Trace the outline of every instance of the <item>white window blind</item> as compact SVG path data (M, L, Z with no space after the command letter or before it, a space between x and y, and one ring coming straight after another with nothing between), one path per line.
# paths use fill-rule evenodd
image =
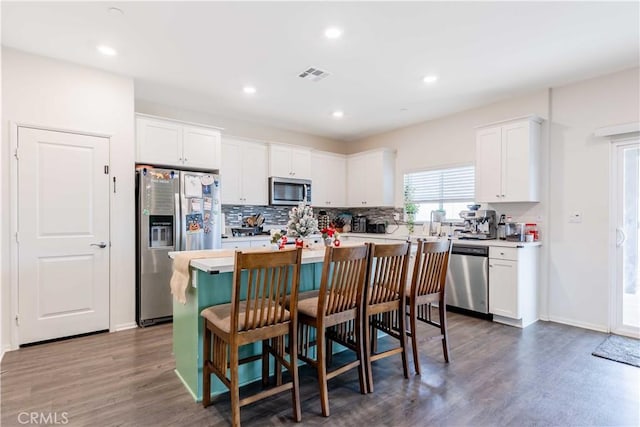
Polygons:
M438 202L454 202L458 201L462 202L474 199L475 187L475 170L474 166L461 167L415 172L404 175L404 183L412 188L412 201L415 203Z

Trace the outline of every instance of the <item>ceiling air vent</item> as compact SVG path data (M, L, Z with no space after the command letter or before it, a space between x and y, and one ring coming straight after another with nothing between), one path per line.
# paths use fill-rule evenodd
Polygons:
M329 76L330 74L323 70L319 69L315 67L309 67L298 75L300 78L314 82L317 82Z

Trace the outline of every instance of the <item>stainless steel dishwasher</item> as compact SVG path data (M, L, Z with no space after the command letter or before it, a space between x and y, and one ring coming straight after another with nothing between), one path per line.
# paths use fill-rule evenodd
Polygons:
M489 246L482 246L458 244L453 243L446 283L446 301L448 306L481 315L480 317L489 317L488 273L489 259Z

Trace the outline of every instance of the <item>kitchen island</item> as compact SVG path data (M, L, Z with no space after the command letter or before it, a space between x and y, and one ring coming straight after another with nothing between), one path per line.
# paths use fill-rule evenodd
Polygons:
M174 300L173 305L173 351L176 363L175 372L196 401L202 401L202 361L203 339L203 323L200 313L203 309L215 305L230 303L233 282L234 250L219 249L212 251L212 258L193 259L190 264L192 281L186 291L186 305ZM303 250L300 278L300 292L319 288L325 251L324 247ZM239 366L240 384L247 384L261 378L261 362L257 361ZM261 353L261 342L241 347L240 358ZM219 394L227 390L217 377L212 376L211 390L213 394ZM168 254L172 259L176 252ZM263 252L265 248L255 248Z

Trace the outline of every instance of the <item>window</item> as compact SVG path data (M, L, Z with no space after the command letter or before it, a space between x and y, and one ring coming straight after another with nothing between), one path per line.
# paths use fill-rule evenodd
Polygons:
M432 210L442 209L446 211L446 219L452 221L459 220L459 211L467 209L466 205L474 203L475 185L475 171L474 166L466 166L409 173L404 175L404 184L412 189L412 200L418 207L415 222L430 222L430 215Z

